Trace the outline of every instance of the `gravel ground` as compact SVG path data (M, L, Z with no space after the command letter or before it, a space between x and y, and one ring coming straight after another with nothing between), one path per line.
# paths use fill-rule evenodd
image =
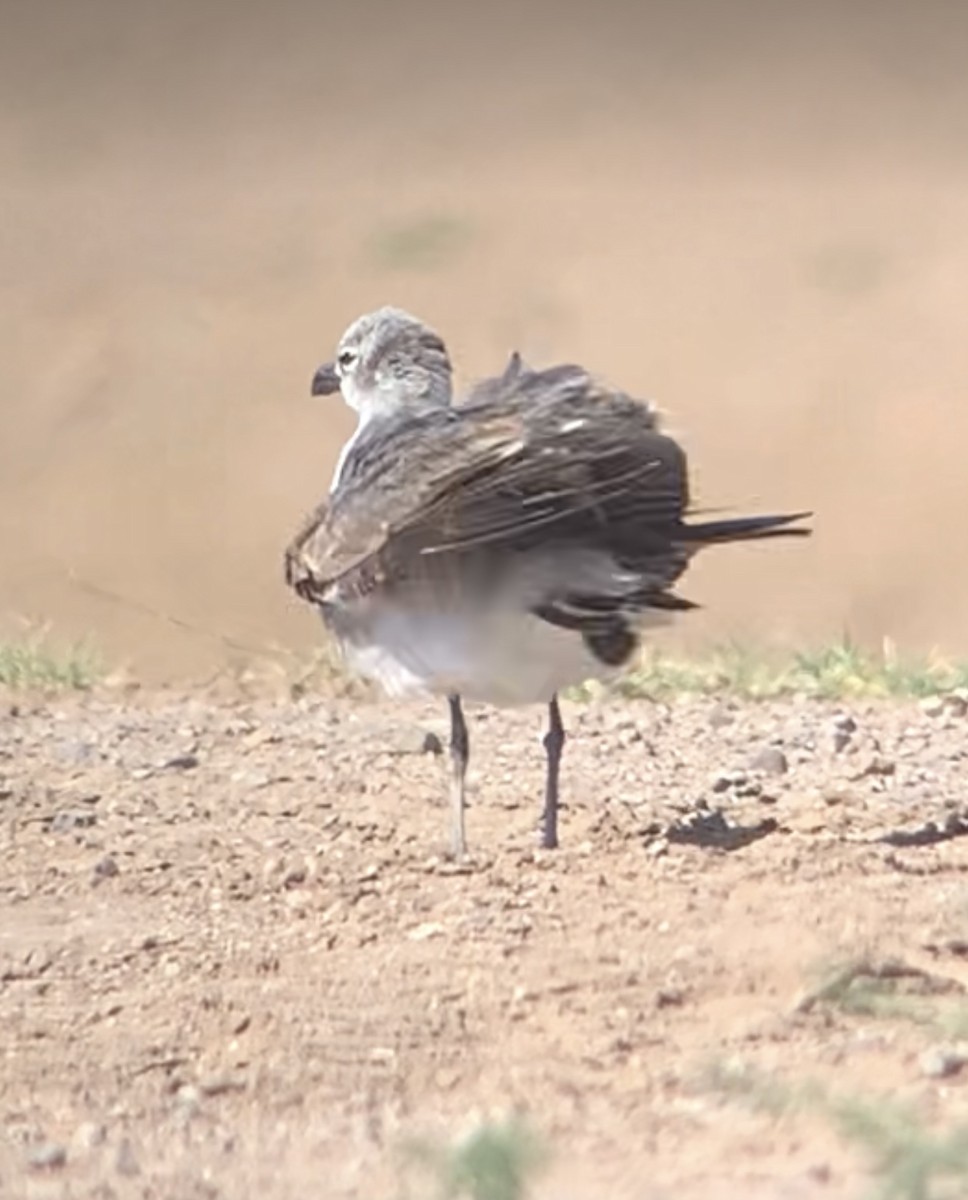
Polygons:
M757 1113L709 1085L709 1068L737 1062L792 1083L816 1080L846 1093L906 1099L934 1126L968 1118L961 1046L942 1022L854 1011L810 991L825 968L851 960L875 977L899 976L910 1003L960 1006L968 980L967 718L962 700L838 705L794 700L754 704L718 699L567 704L561 851L535 849L543 769L540 711L470 710L469 865L448 862L443 706L237 699L176 691L5 701L0 720L0 1053L0 1195L5 1197L178 1198L398 1197L405 1179L398 1150L411 1133L451 1139L479 1116L522 1109L552 1151L534 1194L547 1198L854 1197L863 1189L865 1158L817 1116Z

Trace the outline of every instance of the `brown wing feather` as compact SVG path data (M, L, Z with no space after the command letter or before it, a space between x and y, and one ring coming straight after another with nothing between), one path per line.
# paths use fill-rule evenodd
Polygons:
M322 599L328 585L341 579L356 593L405 570L414 555L458 553L488 544L523 549L538 542L593 540L632 568L647 558L651 572L670 583L685 565L685 555L671 553L670 538L687 505L686 464L680 447L656 430L654 413L643 404L601 388L580 368L569 365L535 373L516 361L502 376L477 389L462 407L429 412L369 431L348 457L337 494L306 521L287 551L287 579L305 598Z
M521 423L503 412L472 424L455 419L455 409L425 413L422 419L403 422L391 431L375 428L346 463L337 494L309 514L286 549L286 580L307 599L320 599L327 585L366 565L374 583L381 575L376 558L388 542L425 514L439 507L441 502L461 481L493 468L521 447ZM426 454L426 445L433 444L438 451L430 457Z

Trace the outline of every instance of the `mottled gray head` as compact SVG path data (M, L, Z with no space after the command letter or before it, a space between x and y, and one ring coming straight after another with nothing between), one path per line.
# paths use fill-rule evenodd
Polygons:
M336 359L318 368L312 383L312 394L323 395L341 391L345 402L365 419L404 406L447 406L451 400L451 365L444 343L438 334L405 311L390 306L359 317L350 325L339 342Z

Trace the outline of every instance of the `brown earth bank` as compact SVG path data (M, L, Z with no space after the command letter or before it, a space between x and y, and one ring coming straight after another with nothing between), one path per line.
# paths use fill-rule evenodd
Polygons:
M471 709L470 862L460 868L446 859L446 769L437 746L446 733L440 706L371 705L307 697L284 702L171 691L4 703L0 732L0 1195L16 1200L169 1200L365 1196L372 1200L436 1196L434 1181L413 1175L402 1150L418 1134L444 1146L479 1121L521 1113L551 1155L531 1194L541 1200L713 1200L749 1196L764 1200L855 1199L872 1180L870 1147L839 1134L820 1107L771 1110L745 1103L723 1079L763 1078L752 1099L822 1086L837 1103L857 1102L882 1119L902 1103L911 1109L889 1146L937 1136L968 1121L966 1058L968 871L964 701L836 705L800 700L568 703L561 851L535 851L543 760L538 717ZM932 1191L884 1194L959 1196L965 1174ZM846 964L838 987L817 987Z
M810 546L720 552L694 568L686 592L705 606L675 636L696 644L728 635L800 641L851 632L873 644L887 634L906 647L968 653L963 543L966 346L968 77L963 69L968 21L963 5L861 4L502 5L252 3L136 5L94 1L9 6L0 43L0 557L0 610L6 626L48 621L61 637L93 635L111 663L127 661L145 678L198 676L234 658L303 650L317 638L317 624L288 597L280 579L280 552L299 517L322 493L350 418L339 405L310 402L307 380L351 318L386 301L408 306L444 331L465 381L495 369L515 345L537 362L576 358L626 389L659 401L691 452L699 503L736 509L815 508L817 533Z

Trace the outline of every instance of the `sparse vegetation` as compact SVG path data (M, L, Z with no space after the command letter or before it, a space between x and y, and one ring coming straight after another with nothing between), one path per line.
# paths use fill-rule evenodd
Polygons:
M953 1200L968 1193L968 1126L960 1125L934 1131L915 1110L895 1100L872 1096L836 1096L814 1082L793 1086L749 1068L733 1064L712 1069L707 1079L715 1091L744 1102L759 1111L774 1115L816 1112L831 1123L841 1138L862 1150L868 1159L874 1185L870 1200Z
M16 690L36 688L83 689L91 686L102 674L101 665L92 647L87 642L59 645L53 641L46 629L31 631L23 635L0 641L0 686Z
M395 224L378 232L370 242L370 256L379 266L392 269L433 269L444 265L465 247L471 239L472 229L466 220L451 215L426 215Z
M514 1115L506 1119L479 1121L465 1134L450 1144L428 1139L415 1139L403 1146L406 1165L419 1167L432 1188L431 1194L438 1200L524 1200L537 1173L547 1160L546 1150L540 1140L525 1122Z
M825 970L819 984L808 992L798 1005L800 1012L823 1006L836 1008L847 1014L884 1019L900 1019L923 1027L943 1036L958 1038L968 1037L968 1001L958 983L891 959L879 962L861 957Z
M869 294L878 290L889 276L892 265L890 251L876 244L845 241L837 241L821 246L808 257L804 264L804 275L813 286L829 293L848 296Z
M658 698L678 693L697 694L729 693L748 699L766 699L783 695L800 694L823 699L843 699L869 697L923 697L968 686L968 662L950 662L939 657L901 656L891 641L885 641L879 653L863 648L846 636L836 643L812 650L787 652L765 650L733 642L714 648L702 656L680 657L646 649L638 666L609 690L624 697ZM575 696L588 695L591 689L577 689Z
M645 648L636 667L607 687L592 682L568 690L568 697L580 701L602 694L634 699L660 699L680 695L729 695L748 700L764 700L797 694L827 701L872 698L922 698L968 688L968 662L946 660L939 656L903 656L890 641L885 641L879 653L860 646L846 637L829 645L803 651L773 650L732 641L710 648L707 652L686 656ZM328 643L307 659L285 652L298 665L289 668L296 692L336 690L348 694L373 694L365 683L348 678L335 646Z

